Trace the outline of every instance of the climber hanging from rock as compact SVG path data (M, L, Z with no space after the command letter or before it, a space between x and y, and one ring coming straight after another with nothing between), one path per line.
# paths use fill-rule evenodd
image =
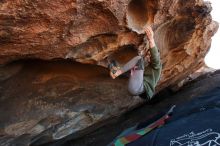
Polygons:
M109 64L110 72L111 77L114 79L119 76L128 71L130 71L129 81L128 86L128 91L133 95L137 96L137 95L147 100L150 100L154 94L156 85L159 80L161 72L162 66L160 58L160 55L154 40L154 33L151 27L148 25L145 29L146 35L146 37L149 43L149 49L146 54L140 53L138 54L141 54L133 58L124 65L123 66L119 65L118 64L115 60L111 60Z

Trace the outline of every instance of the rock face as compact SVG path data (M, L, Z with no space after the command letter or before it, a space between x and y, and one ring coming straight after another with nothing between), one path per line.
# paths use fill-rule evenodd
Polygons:
M67 1L60 0L46 1L17 0L13 1L1 1L0 10L0 40L1 44L0 51L0 65L15 60L33 58L48 60L62 58L62 59L69 58L77 62L95 64L106 66L105 61L107 57L115 54L127 46L131 46L135 49L141 48L144 41L142 33L144 25L152 25L155 31L155 36L157 44L160 49L163 62L163 75L161 85L163 87L170 83L174 83L201 67L203 64L203 59L209 48L211 43L211 38L216 31L218 26L216 22L212 21L210 14L211 8L210 3L199 0L171 0L167 1L161 0L124 0L120 1L110 0L65 0ZM125 48L122 53L127 53Z
M143 101L133 99L127 92L125 87L126 79L111 80L108 75L106 58L116 58L121 64L139 52L147 42L144 40L143 29L145 25L151 25L155 32L155 38L157 46L160 50L163 67L162 76L156 91L158 91L168 86L174 86L204 65L204 58L211 44L211 38L217 30L218 26L217 22L213 21L210 14L211 8L210 3L199 0L83 0L55 0L51 1L45 0L17 0L11 1L1 0L0 5L0 64L4 65L15 60L28 59L55 60L68 60L90 65L75 64L51 62L52 63L44 62L37 63L35 61L27 65L26 63L10 64L0 69L0 105L0 128L0 140L3 145L8 145L17 141L22 142L24 146L36 141L47 142L62 138L68 135L76 132L112 116L113 115L118 115L140 104Z
M55 62L47 62L37 60L39 61L20 62L11 64L5 67L0 68L0 146L10 146L13 144L19 144L23 146L33 144L37 144L49 142L63 138L71 134L75 138L89 132L86 128L95 124L96 124L91 130L102 125L100 122L113 116L117 116L131 109L144 102L139 98L134 98L127 93L127 78L119 78L113 81L109 76L108 70L100 66L88 65L83 65L78 63L57 61Z
M152 121L152 116L159 115L163 112L167 112L171 107L171 106L176 104L177 108L187 102L192 104L192 100L200 102L197 98L203 96L208 93L216 96L211 91L217 88L219 89L220 75L220 70L212 73L208 73L201 76L189 84L185 86L179 91L174 93L169 91L165 90L156 95L153 100L150 104L146 104L140 107L135 110L123 115L119 118L111 123L104 126L91 133L80 138L75 140L69 141L64 144L60 144L60 146L67 146L71 145L78 146L106 146L116 138L120 133L129 128L132 127L138 123L149 120ZM55 146L55 143L52 144L47 146ZM175 108L174 111L178 111ZM186 128L192 128L191 126ZM158 132L160 133L161 128ZM184 125L186 123L186 122L182 124ZM158 138L155 139L158 141ZM103 135L105 135L104 137L103 139ZM182 116L185 117L186 115ZM177 127L180 128L182 127Z

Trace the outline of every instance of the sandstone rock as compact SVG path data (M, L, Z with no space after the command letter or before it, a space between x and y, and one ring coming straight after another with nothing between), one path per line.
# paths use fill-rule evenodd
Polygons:
M39 60L26 63L19 62L18 64L23 64L23 68L18 72L6 80L0 80L0 145L8 146L19 143L23 146L35 143L44 143L61 139L73 133L74 138L81 136L89 131L85 129L95 124L96 124L93 129L103 125L99 123L113 116L118 116L127 111L132 109L143 102L143 100L139 98L133 98L127 91L127 78L121 78L113 80L109 77L108 70L102 67L91 65L84 65L77 63L56 61L58 62L44 62ZM1 68L6 73L10 73L12 69L11 68L17 66L13 64L13 66Z
M0 81L3 81L8 79L19 72L22 68L22 64L18 64L17 63L13 64L8 65L10 66L0 67Z
M199 0L176 1L172 0L167 1L161 0L125 0L121 1L109 0L82 0L74 1L66 0L65 2L61 0L47 1L15 0L17 1L1 1L0 12L0 25L1 29L0 34L1 49L0 54L0 65L14 60L36 58L45 60L70 58L75 61L85 63L107 66L105 62L107 57L116 53L127 46L132 46L137 50L144 42L142 33L145 25L152 25L156 33L155 38L161 52L161 57L163 60L163 75L160 87L165 87L167 83L172 84L177 82L196 70L203 66L203 59L209 48L211 43L211 38L217 30L218 24L212 20L210 15L211 7L210 3ZM124 53L127 53L125 48Z
M85 67L81 64L75 65L69 65L69 62L63 63L58 63L54 62L48 63L43 62L36 63L36 61L23 68L9 65L1 69L0 75L0 111L4 113L0 119L0 136L0 140L3 145L14 143L17 141L23 141L26 145L39 140L42 136L47 137L46 141L42 140L40 142L48 142L57 139L62 138L72 133L76 132L114 115L119 115L124 112L131 109L143 101L135 100L126 92L126 79L111 80L106 69L107 65L106 61L108 57L117 59L121 64L135 55L146 43L143 33L144 26L151 25L155 32L155 40L160 50L163 67L162 76L157 91L169 86L173 86L178 84L189 75L193 73L204 65L204 57L208 51L211 44L211 38L217 30L218 26L217 22L213 21L210 14L211 8L210 3L199 0L116 0L55 0L51 1L45 0L38 1L26 0L20 0L8 1L2 0L0 4L0 64L3 65L12 61L26 59L55 60L62 60L66 59L85 64L91 64Z

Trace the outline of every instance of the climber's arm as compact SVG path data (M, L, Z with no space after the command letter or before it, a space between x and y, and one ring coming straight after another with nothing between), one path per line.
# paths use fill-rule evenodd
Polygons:
M160 55L157 47L154 40L154 34L151 28L152 27L147 27L145 31L146 31L146 35L149 42L150 49L149 50L151 54L151 58L149 59L151 59L151 63L150 63L153 68L158 69L161 67Z

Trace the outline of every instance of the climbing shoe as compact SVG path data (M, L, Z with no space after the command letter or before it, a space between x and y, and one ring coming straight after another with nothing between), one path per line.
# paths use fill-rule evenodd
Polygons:
M111 60L109 63L108 67L110 71L114 74L116 73L118 69L120 69L119 65L118 64L115 60Z

